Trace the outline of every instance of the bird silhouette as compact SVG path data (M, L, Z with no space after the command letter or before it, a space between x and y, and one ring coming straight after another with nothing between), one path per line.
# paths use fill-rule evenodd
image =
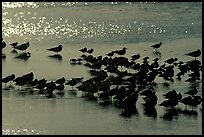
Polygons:
M83 53L87 52L87 48L85 47L79 50L80 51Z
M114 52L110 52L106 54L107 56L112 57L114 54Z
M201 52L198 48L198 50L190 52L190 53L185 54L185 55L193 57L195 57L195 61L197 56L198 58L201 54Z
M6 47L6 42L2 41L2 49Z
M57 47L51 48L47 49L47 50L55 52L57 52L57 55L59 51L60 53L62 51L62 47L64 46L60 45Z
M18 42L14 42L16 43L12 43L10 44L13 48L17 46Z
M155 51L156 50L162 46L160 45L164 44L161 42L156 44L155 44L150 47L153 47Z
M132 55L131 58L132 61L136 60L140 58L140 54L138 53L139 54Z
M2 78L2 82L5 83L5 89L6 87L6 82L7 84L10 80L9 76L8 76L4 78Z
M192 96L197 94L198 92L199 91L195 88L194 88L190 90L184 93L184 94L188 94Z
M60 84L64 84L65 82L65 78L63 77L61 78L56 80L55 83Z
M14 47L15 49L20 50L23 52L25 50L26 53L26 49L30 46L29 42L26 43L24 43L20 45Z
M94 50L92 47L91 49L87 50L87 53L92 54Z
M73 90L73 85L74 87L77 83L77 80L74 78L73 78L66 83L64 84L66 85L70 85L72 88L72 92Z
M123 48L122 50L117 50L113 52L117 54L120 55L124 55L126 53L126 49L128 48L124 47Z

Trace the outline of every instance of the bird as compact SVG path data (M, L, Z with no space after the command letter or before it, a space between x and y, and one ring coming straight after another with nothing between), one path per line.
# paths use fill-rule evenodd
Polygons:
M195 61L197 56L198 58L201 54L201 52L198 48L198 50L190 52L186 54L185 55L193 57L195 57Z
M15 78L15 74L12 74L7 77L9 77L10 85L11 87L11 80L12 82Z
M64 90L64 84L60 84L56 86L56 89L60 91Z
M192 96L196 95L198 92L199 91L195 88L194 88L190 90L184 93L184 94L188 94Z
M60 84L66 83L65 82L65 78L63 77L61 78L56 80L55 83Z
M4 41L2 41L2 49L6 47L6 42Z
M85 47L79 50L80 51L83 53L87 52L87 48Z
M178 100L176 99L167 99L169 100L164 100L163 102L159 104L159 106L163 106L167 108L169 107L173 107L177 105L178 104Z
M114 52L110 52L106 54L107 56L112 57L114 54Z
M161 42L156 44L155 44L150 47L153 47L155 51L157 49L159 48L160 48L160 46L164 43Z
M73 78L66 83L64 84L66 85L68 85L72 86L72 92L73 90L73 85L74 87L77 83L77 80L74 78Z
M10 44L13 48L17 46L18 42L13 43L9 44L9 46Z
M26 52L26 50L29 46L30 45L28 41L27 43L24 43L20 45L14 47L15 49L20 50L23 52L25 50Z
M17 51L15 49L16 45L17 47L18 42L15 42L10 44L12 46L13 50L12 51L13 53L17 53Z
M122 50L118 50L112 51L115 53L119 55L124 55L126 53L126 49L128 48L124 47L123 48Z
M136 60L140 58L140 54L138 53L139 54L132 55L131 58L132 61Z
M92 54L94 50L92 47L91 49L87 50L87 53Z
M178 60L177 58L171 58L166 60L163 62L167 62L165 63L171 64Z
M2 82L5 83L5 89L6 87L6 82L7 84L10 80L9 76L8 76L4 78L2 78Z
M51 48L47 49L47 50L55 52L57 52L58 55L58 52L62 51L62 47L64 46L60 45L57 47Z

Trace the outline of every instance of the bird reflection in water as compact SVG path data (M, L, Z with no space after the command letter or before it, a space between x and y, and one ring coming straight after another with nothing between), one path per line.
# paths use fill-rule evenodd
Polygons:
M4 53L2 53L2 59L5 59L6 58L6 54Z
M153 56L160 58L161 58L161 52L156 50L152 52Z
M20 59L26 60L31 57L31 53L29 52L25 53L22 53L15 57L15 58Z
M52 55L48 56L48 57L59 60L60 62L62 60L62 56L58 54L56 54Z
M143 112L147 117L151 117L156 118L157 116L157 111L155 107L151 107L147 106L144 105L144 109Z

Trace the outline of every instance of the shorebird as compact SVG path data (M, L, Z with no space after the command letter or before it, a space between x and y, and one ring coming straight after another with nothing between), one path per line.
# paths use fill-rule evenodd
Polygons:
M184 94L188 94L192 96L196 95L198 92L199 91L195 88L194 88L190 90L184 93Z
M4 78L2 78L2 82L5 83L5 89L6 87L6 82L7 84L10 80L9 76L8 76Z
M93 49L92 47L91 49L87 50L87 53L92 54L94 50Z
M58 45L60 46L52 48L47 49L47 50L55 52L57 52L58 55L58 52L62 51L62 45Z
M7 77L9 77L10 85L11 87L11 80L12 82L15 78L15 74L12 74Z
M60 84L56 86L56 89L60 91L64 90L64 84Z
M87 52L87 48L85 46L84 48L79 50L80 51L83 53Z
M124 47L123 48L122 50L118 50L114 51L113 52L119 55L124 55L126 53L126 49L128 48Z
M17 46L18 42L13 43L9 44L9 46L10 44L13 48Z
M160 102L159 106L163 106L167 108L169 107L173 107L177 105L178 104L178 100L176 99L170 99L168 100L164 100L161 104Z
M56 80L55 83L60 84L64 84L65 82L65 78L63 77L61 78Z
M24 43L18 46L13 47L18 50L21 50L23 53L24 49L26 52L26 50L29 46L29 42L25 43Z
M155 51L157 49L159 48L160 48L160 46L164 43L161 42L156 44L155 44L150 47L153 47Z
M6 47L6 42L2 41L2 49Z
M193 57L195 57L195 61L197 56L198 58L201 54L201 52L198 48L198 50L190 52L190 53L185 54L185 55Z
M107 56L112 57L114 54L114 52L110 52L106 54Z
M70 85L72 88L72 92L73 90L73 85L74 87L77 83L77 80L73 78L72 79L65 83L65 85Z
M171 58L164 61L165 62L169 64L172 64L179 59L175 58Z
M131 58L132 61L136 60L140 58L140 54L138 53L139 54L132 55Z

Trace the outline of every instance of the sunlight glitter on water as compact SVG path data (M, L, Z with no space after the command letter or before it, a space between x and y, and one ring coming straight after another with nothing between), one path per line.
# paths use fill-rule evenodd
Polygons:
M2 129L2 135L42 135L46 133L46 131L37 130L33 129L29 129L25 128L21 129L20 128L17 128L13 129Z

